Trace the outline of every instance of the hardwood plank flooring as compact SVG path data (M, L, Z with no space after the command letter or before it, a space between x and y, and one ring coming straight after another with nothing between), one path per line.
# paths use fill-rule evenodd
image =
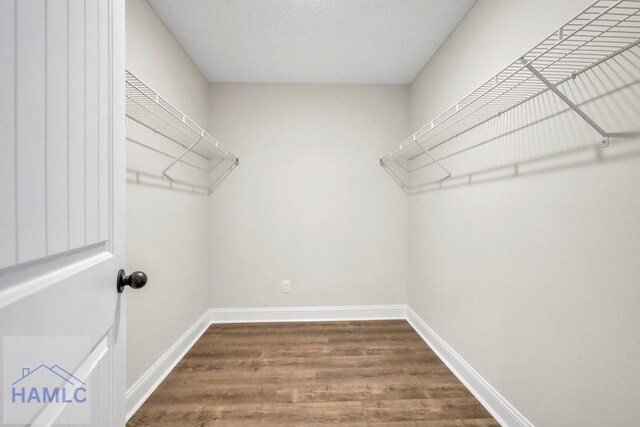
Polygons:
M305 426L329 424L364 426L374 425L460 427L498 426L499 425L427 346L405 320L385 321L233 324L212 325L131 419L126 426L250 426L258 424L277 426Z

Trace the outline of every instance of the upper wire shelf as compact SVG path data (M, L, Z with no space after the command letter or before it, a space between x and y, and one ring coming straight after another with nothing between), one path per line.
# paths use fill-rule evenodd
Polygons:
M239 163L239 159L227 147L134 75L127 69L125 76L126 96L127 141L136 147L144 149L144 154L138 158L136 167L130 172L146 176L153 175L169 181L170 185L178 184L211 193L217 186ZM150 174L149 169L162 172Z
M563 84L621 54L626 53L638 57L637 51L640 40L640 0L598 0L519 58L422 127L380 159L380 163L407 193L417 188L401 179L389 166L398 166L403 173L410 174L431 164L441 170L440 182L453 176L453 172L442 161L458 154L447 146L462 135L480 127L546 92L550 91L587 123L608 144L609 137L618 136L603 127L559 89Z

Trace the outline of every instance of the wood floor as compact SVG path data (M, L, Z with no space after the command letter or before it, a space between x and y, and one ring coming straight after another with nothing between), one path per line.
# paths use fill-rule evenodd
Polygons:
M127 426L157 426L278 425L303 426L329 424L355 425L458 426L495 426L499 425L426 345L405 320L385 321L237 324L214 325L210 327L172 372L131 419Z

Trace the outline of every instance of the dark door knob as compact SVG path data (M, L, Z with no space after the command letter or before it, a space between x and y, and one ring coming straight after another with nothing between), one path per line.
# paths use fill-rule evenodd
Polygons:
M123 293L125 286L129 286L133 289L139 289L145 286L148 280L147 276L144 272L138 271L134 272L127 276L124 269L120 269L118 273L117 280L117 289L118 293Z

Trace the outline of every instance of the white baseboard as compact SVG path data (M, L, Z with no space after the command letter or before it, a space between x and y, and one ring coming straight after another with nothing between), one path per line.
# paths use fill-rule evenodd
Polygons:
M153 392L197 341L210 325L209 317L209 313L205 312L159 359L127 390L126 397L126 419L129 420Z
M434 331L408 306L406 318L409 323L428 345L466 387L503 427L533 427L533 424L529 421L512 405L502 396Z
M344 306L322 307L286 307L264 308L245 308L209 309L210 320L211 324L223 323L282 322L317 321L375 320L392 319L404 319L406 315L406 305L380 305L376 306Z

